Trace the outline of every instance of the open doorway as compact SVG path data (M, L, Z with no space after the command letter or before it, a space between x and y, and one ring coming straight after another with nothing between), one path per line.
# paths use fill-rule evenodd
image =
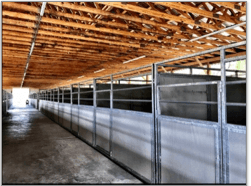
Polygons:
M13 88L13 106L20 107L26 107L26 101L28 100L29 92L29 88Z

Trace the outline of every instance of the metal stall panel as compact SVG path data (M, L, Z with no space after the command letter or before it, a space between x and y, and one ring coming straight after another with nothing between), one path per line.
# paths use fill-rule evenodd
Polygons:
M72 130L77 133L78 133L79 117L78 119L79 115L79 111L78 113L79 108L78 110L78 105L72 105L71 109L73 110L71 110L72 116L71 120L72 122Z
M108 152L109 152L109 148L110 130L110 109L102 108L96 108L96 144L99 148L100 147Z
M44 104L44 112L47 117L48 115L48 101L45 101Z
M49 101L48 104L48 116L50 119L54 120L54 102Z
M178 183L208 183L212 184L219 183L219 162L219 148L217 144L219 144L219 124L211 122L202 121L189 119L177 118L172 117L160 116L159 121L161 145L161 183L175 184Z
M3 101L2 104L2 114L6 115L7 111L6 110L6 101Z
M34 99L34 104L36 109L38 109L37 104L37 99Z
M63 118L64 108L64 104L63 103L59 103L59 108L58 106L59 110L59 124L62 125L63 125Z
M151 150L153 150L151 144L151 125L153 125L153 121L152 114L145 113L133 111L127 111L123 110L113 109L112 117L113 121L112 136L113 136L112 143L112 153L114 158L138 173L139 174L149 180L151 180Z
M55 102L54 103L54 120L57 124L58 123L59 117L59 111L58 107L59 103Z
M42 113L45 114L45 100L43 100L42 109Z
M63 106L63 126L68 129L71 130L71 104L64 103Z
M224 140L226 146L225 150L227 151L223 154L226 154L225 159L226 157L226 175L227 183L234 184L246 184L246 163L247 165L246 156L246 147L247 149L246 142L246 126L240 126L231 124L227 124L224 131L225 131L226 140Z
M41 111L42 112L43 100L39 100L40 104L39 105L39 111Z
M81 106L80 104L79 109L79 136L88 142L92 144L93 132L93 113L94 109L93 106Z

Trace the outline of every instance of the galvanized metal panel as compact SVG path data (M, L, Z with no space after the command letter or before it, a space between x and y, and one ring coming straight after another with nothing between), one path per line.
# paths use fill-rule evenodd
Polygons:
M57 112L59 112L58 107L58 105L59 105L56 101L54 104L54 110L53 108L54 114L54 120L57 124L58 122L59 113Z
M93 129L93 107L91 106L87 107L85 106L79 106L79 136L86 140L87 141L91 143L92 143Z
M246 142L246 131L242 132L237 130L233 131L229 131L228 138L228 148L229 150L227 160L228 158L229 166L229 170L226 172L229 172L229 183L232 184L246 184L246 163L247 165L246 156L246 147L247 149Z
M103 109L97 108L96 111L96 145L103 148L104 150L109 151L109 147L110 131L110 109Z
M64 105L63 109L64 107L63 116L63 126L69 129L71 129L71 104L64 104Z
M209 183L213 184L217 182L216 177L217 150L215 145L218 141L217 134L218 130L209 125L208 126L204 125L196 124L196 120L190 120L190 122L185 122L181 119L172 119L160 118L161 136L161 183L175 184L178 183Z
M48 116L50 119L54 120L54 102L49 101L48 104Z
M113 135L112 144L112 153L114 158L121 162L149 180L151 180L151 126L153 122L152 114L138 112L132 111L127 111L114 109L112 114L113 118L113 122L112 137Z
M79 119L78 116L79 115L78 110L78 105L72 105L72 111L71 109L72 115L71 121L72 123L72 130L76 132L78 132Z
M61 103L59 103L59 124L62 125L63 125L63 117L64 109L64 105Z

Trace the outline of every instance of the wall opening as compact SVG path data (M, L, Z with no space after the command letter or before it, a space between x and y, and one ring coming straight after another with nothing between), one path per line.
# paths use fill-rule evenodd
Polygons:
M13 106L20 107L25 107L26 105L26 100L28 100L29 92L29 88L13 88Z

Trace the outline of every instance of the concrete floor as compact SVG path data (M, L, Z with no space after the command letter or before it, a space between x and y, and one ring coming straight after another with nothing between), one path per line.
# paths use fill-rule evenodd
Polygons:
M2 184L9 184L27 183L34 184L38 183L55 184L60 183L67 184L79 184L83 183L100 184L120 183L139 184L142 182L118 166L107 158L55 123L31 106L28 106L24 108L11 108L8 112L8 116L3 118L2 131Z

